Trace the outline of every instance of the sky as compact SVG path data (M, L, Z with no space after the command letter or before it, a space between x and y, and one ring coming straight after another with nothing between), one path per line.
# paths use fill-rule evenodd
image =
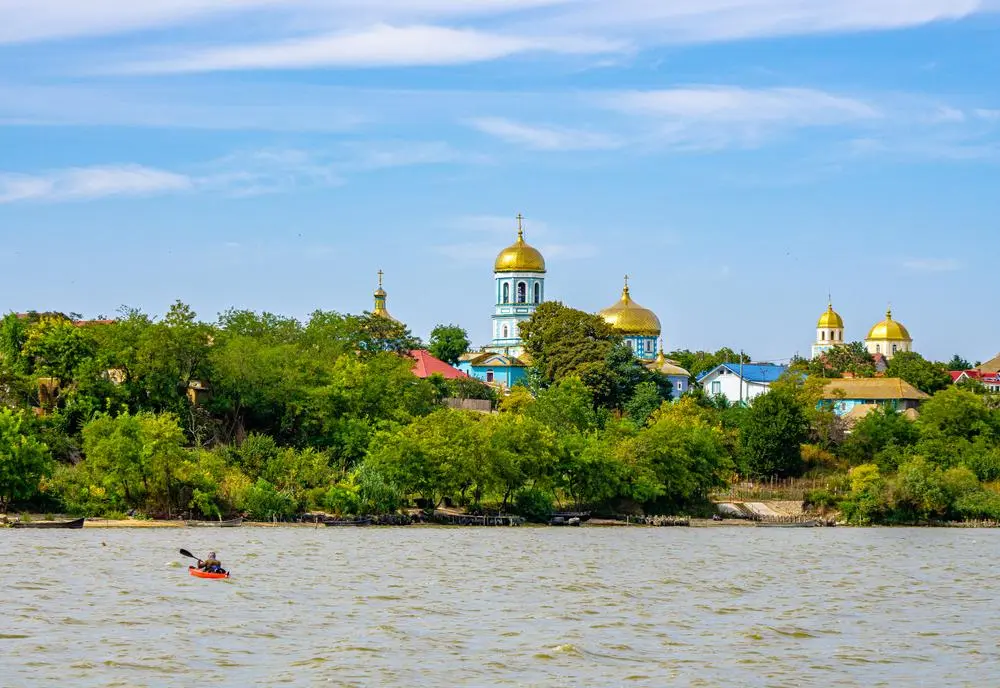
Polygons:
M488 344L494 295L492 261L516 237L516 214L524 213L526 239L547 257L547 297L592 312L616 302L626 273L635 300L659 314L667 349L743 349L760 361L807 355L829 295L847 323L846 339L859 341L890 306L927 358L986 360L1000 351L995 261L1000 245L1000 0L235 0L0 0L0 311L55 310L95 317L129 306L160 315L179 298L210 322L230 306L306 318L315 309L355 313L371 309L377 270L384 270L390 311L424 339L438 322L462 325L475 345Z

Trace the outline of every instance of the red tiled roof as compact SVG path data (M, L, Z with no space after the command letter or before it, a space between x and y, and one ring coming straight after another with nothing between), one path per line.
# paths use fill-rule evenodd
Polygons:
M424 379L429 377L434 374L438 374L447 379L465 378L469 376L443 361L431 355L429 351L425 350L412 350L409 354L414 361L413 372L419 378Z

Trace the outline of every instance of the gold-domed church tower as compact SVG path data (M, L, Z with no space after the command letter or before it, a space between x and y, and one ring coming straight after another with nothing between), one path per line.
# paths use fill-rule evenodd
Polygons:
M626 274L624 287L619 301L598 313L615 331L622 335L637 357L644 360L655 360L657 355L657 340L661 333L661 324L655 313L632 300L628 283L629 278Z
M832 298L828 304L828 308L820 317L817 323L816 333L816 340L812 347L812 358L816 358L836 347L843 345L845 328L843 318L832 308Z
M523 216L519 214L517 218L518 226L517 241L499 253L495 261L494 271L496 307L492 320L493 340L488 350L516 357L524 355L523 344L519 331L520 325L531 317L538 305L544 301L546 265L542 254L524 241Z
M896 353L912 351L913 341L906 327L893 319L891 309L887 309L886 319L873 326L865 340L867 350L872 354L881 354L887 359L891 359Z
M383 278L384 274L381 268L378 272L378 287L374 293L374 308L372 312L373 315L385 318L393 322L399 323L400 322L389 313L386 306L387 298L387 293L383 287Z

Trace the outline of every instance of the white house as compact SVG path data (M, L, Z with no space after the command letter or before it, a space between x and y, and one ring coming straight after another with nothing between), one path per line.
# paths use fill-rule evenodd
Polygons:
M709 396L721 395L731 403L748 403L758 396L768 391L771 384L787 371L787 366L771 364L755 364L723 363L713 369L703 373L698 378L698 382Z

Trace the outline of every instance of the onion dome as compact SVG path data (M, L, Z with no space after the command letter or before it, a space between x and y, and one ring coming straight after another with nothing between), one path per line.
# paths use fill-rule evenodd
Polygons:
M658 337L661 333L661 325L659 319L652 311L641 306L632 300L628 284L628 277L626 277L621 299L615 304L597 313L615 330L625 335L654 336Z
M518 236L516 242L499 253L495 262L495 272L533 272L544 273L546 270L544 258L539 251L525 242L523 237L522 216L518 214Z
M892 319L892 311L887 309L886 319L873 326L869 332L867 338L869 340L876 340L899 341L912 342L912 338L904 325Z
M690 373L679 365L676 361L666 358L661 341L658 353L655 359L644 364L648 370L662 374L666 376L677 376L690 377Z
M379 269L378 276L378 287L374 293L374 308L372 312L373 315L385 318L396 323L400 322L388 312L386 305L387 297L387 293L384 289L382 284L384 272Z
M832 303L830 303L827 310L819 317L817 328L820 329L844 329L844 322L842 318L832 307Z

